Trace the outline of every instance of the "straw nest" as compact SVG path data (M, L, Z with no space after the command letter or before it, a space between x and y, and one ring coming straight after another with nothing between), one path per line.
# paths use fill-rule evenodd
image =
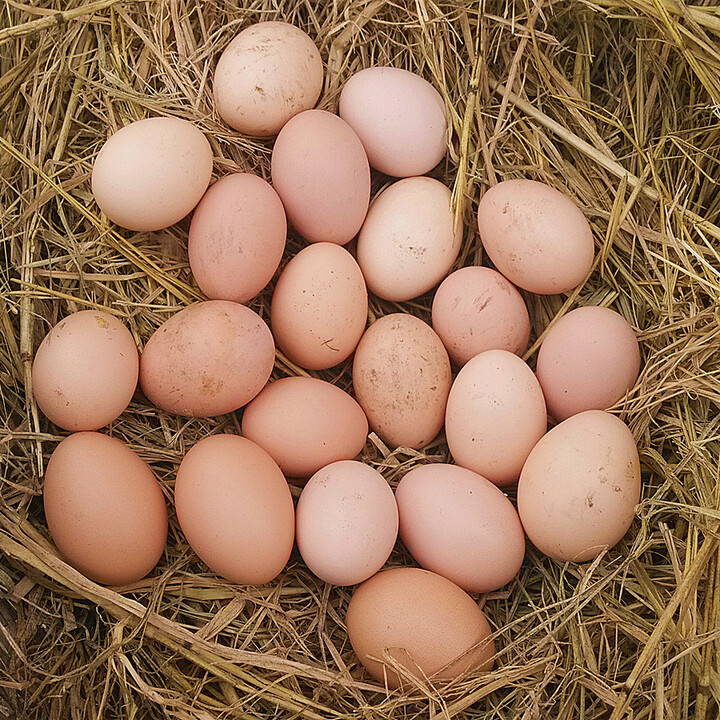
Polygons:
M0 10L0 326L1 421L0 442L0 717L63 719L390 718L577 719L717 718L720 697L720 565L718 561L720 405L720 192L720 13L714 0L688 6L681 0L486 0L337 0L330 2L291 0L39 0L30 4L6 0ZM131 234L108 225L92 200L88 179L94 157L107 136L127 122L158 114L187 118L203 128L214 147L216 176L244 170L268 177L271 144L237 136L212 112L211 80L217 54L240 29L255 20L281 18L306 29L319 45L327 70L320 106L334 110L342 83L361 67L385 63L418 71L442 91L452 126L452 150L434 174L453 188L455 204L467 227L459 265L484 261L472 217L483 187L516 175L545 181L576 198L593 226L597 249L596 267L589 281L568 297L528 297L537 342L553 319L581 303L616 307L639 330L644 361L640 382L617 411L630 425L642 451L644 489L634 525L623 543L591 565L558 564L530 549L519 577L507 588L480 599L497 633L498 669L442 687L427 684L391 695L364 677L346 638L343 619L351 590L326 587L307 571L296 553L280 578L263 588L233 586L210 574L188 549L172 513L173 475L185 450L210 431L238 432L237 416L190 420L159 413L138 393L127 412L109 429L152 464L172 509L167 552L151 577L129 588L109 589L93 584L57 558L43 521L41 495L44 466L61 435L38 412L32 399L30 369L34 351L49 327L70 311L102 306L125 320L140 346L171 313L201 297L190 276L185 249L187 221L160 234ZM410 466L449 458L442 437L424 452L390 451L371 436L364 455L393 484ZM349 388L350 363L320 376ZM427 320L431 295L404 307ZM267 319L270 289L251 305ZM371 316L398 310L395 305L372 301ZM299 372L278 356L275 377ZM390 562L411 562L400 549ZM291 236L291 252L303 244Z

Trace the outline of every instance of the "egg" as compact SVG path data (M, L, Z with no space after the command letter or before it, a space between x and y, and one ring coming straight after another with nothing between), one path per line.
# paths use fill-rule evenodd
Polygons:
M369 674L376 680L392 689L425 684L426 677L434 684L440 680L453 679L467 672L489 671L493 666L495 650L489 624L483 612L469 595L449 580L426 570L409 567L397 567L378 573L356 589L349 603L346 618L348 636L355 653Z
M279 349L291 360L304 368L318 370L334 367L348 358L355 349L363 333L367 321L368 299L363 275L355 260L346 249L331 243L319 243L303 248L284 268L278 280L272 297L270 314L272 330Z
M518 487L518 510L528 538L541 552L559 561L585 562L592 559L621 540L631 526L641 490L640 462L634 438L628 427L618 418L604 411L590 410L572 416L549 431L531 452L523 468Z
M278 267L285 248L287 225L283 206L276 192L262 178L246 173L236 173L222 178L207 191L194 212L188 235L188 253L191 270L199 287L208 298L245 303L261 292L270 281Z
M379 318L365 333L356 350L353 365L353 382L356 398L365 412L371 428L389 445L420 449L429 444L442 429L447 400L452 380L450 362L442 342L428 325L417 317L400 312Z
M640 367L640 351L635 333L630 325L619 313L605 307L587 306L569 312L554 324L546 335L538 354L536 374L544 393L549 414L557 420L564 420L577 413L590 409L606 410L623 398L636 382Z
M178 468L174 491L176 512L180 526L189 544L201 560L214 572L233 583L260 585L273 580L284 568L290 556L294 539L294 509L290 490L278 466L262 448L245 438L226 433L203 438L189 450Z
M546 408L541 388L534 374L527 364L514 354L503 350L489 350L474 357L460 370L450 390L445 421L446 436L449 449L456 463L481 475L497 485L505 486L515 483L531 450L544 434L547 427Z
M255 24L246 28L235 37L220 56L215 70L213 88L215 107L224 121L234 129L250 135L264 137L276 135L291 117L314 106L322 90L323 78L323 66L321 57L312 39L299 28L284 22L270 21Z
M432 326L443 342L452 360L457 366L461 366L476 355L487 350L502 349L521 356L527 346L530 333L530 321L526 305L517 288L499 273L487 267L464 267L450 274L439 286L432 303Z
M492 483L476 473L454 465L435 463L417 467L405 474L395 490L400 519L400 537L413 558L423 567L447 578L468 592L485 593L496 590L510 582L519 572L525 554L525 536L517 512L508 498Z
M95 160L92 172L92 191L99 208L110 220L127 229L138 231L154 231L168 227L178 222L191 212L201 199L210 182L213 165L213 153L209 143L201 131L190 122L175 117L154 117L132 123L120 129L105 142Z
M78 432L60 441L47 464L43 486L43 501L45 516L51 536L64 560L95 582L108 585L127 585L142 579L154 568L164 551L168 526L166 505L161 488L149 466L121 440L93 432Z
M405 177L424 175L437 165L445 155L447 146L447 125L444 101L432 85L417 74L395 67L371 67L354 74L344 86L339 99L339 115L355 130L362 142L372 167L390 176Z
M229 413L245 405L259 393L268 381L274 365L274 343L270 330L262 319L252 310L236 303L218 300L197 303L181 310L164 322L151 336L142 353L140 363L140 385L147 398L154 404L167 412L194 417L207 417Z
M322 380L308 377L286 377L270 383L244 409L242 419L242 434L265 449L273 458L287 477L308 477L330 463L355 458L364 447L368 431L368 424L363 410L351 396L340 388Z
M453 213L450 205L451 193L447 187L435 179L424 177L414 177L398 181L387 188L373 201L358 238L357 257L369 290L380 298L397 302L408 300L419 296L431 289L447 275L459 253L462 239L462 224L453 230Z
M486 192L478 205L478 227L484 249L498 270L515 285L536 294L556 294L570 291L582 283L590 272L593 263L594 249L592 231L580 208L567 196L546 184L526 179L514 179L498 183Z
M117 419L130 403L138 382L139 361L137 347L131 333L118 318L106 312L97 310L86 310L71 314L53 327L41 342L34 359L32 369L33 394L39 408L53 423L67 430L76 431L96 430Z
M342 245L347 243L358 233L367 213L370 195L370 170L362 143L350 126L334 114L320 110L309 110L295 116L283 127L274 144L271 160L271 170L273 186L282 200L289 222L299 234L309 242L330 242Z
M315 473L302 490L297 507L296 538L299 551L307 567L320 579L333 585L346 586L358 584L372 576L385 564L395 544L398 531L398 511L392 489L378 471L360 462L347 460L330 464Z

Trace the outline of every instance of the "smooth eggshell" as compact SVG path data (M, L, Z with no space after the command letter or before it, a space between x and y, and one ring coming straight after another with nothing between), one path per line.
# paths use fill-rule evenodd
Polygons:
M510 485L517 481L528 454L547 430L546 408L541 388L531 369L518 356L503 350L490 350L475 356L460 370L450 390L445 421L446 436L449 449L456 463L477 473L499 486Z
M242 411L242 434L264 448L278 464L285 475L292 477L308 477L330 463L355 458L364 447L368 431L368 422L362 409L354 399L340 388L320 379L305 377L287 377L271 383Z
M32 369L33 392L39 408L55 425L71 431L97 430L116 419L128 407L137 386L139 367L138 350L131 333L119 319L108 313L96 310L86 310L71 314L52 328L42 341L35 356Z
M502 349L521 356L527 346L530 332L530 322L527 307L517 288L499 273L487 267L464 267L454 272L443 281L436 292L432 306L432 327L443 342L452 360L456 365L461 366L477 354L492 349Z
M271 161L272 183L283 203L289 221L296 231L309 242L330 242L342 245L347 243L358 233L367 213L370 195L370 169L362 144L350 126L334 114L320 110L309 110L293 117L283 128L275 141Z
M442 343L429 325L412 315L396 313L379 318L366 332L356 350L353 366L353 381L356 398L365 412L371 427L389 445L420 449L432 441L442 429L447 400L452 380L449 358Z
M429 571L410 567L398 567L378 573L356 589L349 604L346 619L348 637L359 660L374 679L391 688L423 684L426 677L433 681L454 678L468 671L487 671L492 669L495 651L490 626L483 612L467 593L447 579ZM399 675L381 660L398 663L403 669L403 675L415 676L415 681Z
M274 342L269 328L257 314L243 305L226 301L207 301L194 304L178 312L162 324L149 339L142 353L140 363L140 383L143 391L150 401L165 411L185 416L206 417L225 414L238 409L254 398L268 382L274 363Z
M213 90L216 109L228 125L241 132L251 135L265 137L277 134L291 117L314 106L322 90L323 78L323 66L321 57L311 38L299 28L284 22L271 21L254 24L240 32L230 43L219 58L214 76Z
M92 580L106 585L124 585L138 581L151 571L162 555L167 537L167 509L161 488L149 466L121 440L93 432L80 432L65 438L56 448L47 465L43 487L43 501L46 520L52 537L61 555L66 561Z
M544 393L549 414L557 420L563 420L577 413L591 409L606 410L624 397L636 382L640 368L640 351L635 333L630 325L619 313L604 307L586 306L569 312L552 326L542 344L538 355L536 374Z
M453 232L453 213L450 206L451 192L447 187L435 179L424 177L414 177L398 181L386 189L373 201L358 238L357 257L369 290L380 298L398 302L418 297L438 284L449 272L459 252L463 235L462 222Z
M213 154L209 143L201 131L188 121L170 117L156 117L135 122L120 129L105 142L95 161L92 172L92 191L101 210L110 220L127 229L138 231L153 231L168 227L178 222L191 212L201 199L210 182L213 164Z
M592 560L604 550L618 543L630 527L641 492L640 464L636 443L628 427L616 417L600 410L590 410L571 417L550 430L531 452L523 468L518 487L518 510L528 538L543 553L557 560L581 562Z
M193 275L198 285L208 298L245 303L261 292L270 281L278 267L285 248L287 228L284 209L278 195L268 183L256 176L244 173L237 173L222 178L207 191L194 212L188 235L188 257Z
M274 579L286 565L292 549L294 537L294 511L292 497L286 481L278 466L264 450L248 439L233 435L221 434L203 438L185 455L178 469L175 487L175 502L178 521L192 549L212 571L237 584L261 585Z
M326 369L339 364L352 354L362 335L367 321L368 297L362 273L355 260L347 250L331 243L319 243L304 248L284 268L276 284L271 303L271 326L278 348L301 367L314 370Z
M363 582L380 570L392 552L398 534L398 512L393 491L380 473L371 467L359 462L348 460L333 463L317 472L302 489L297 508L296 537L299 551L308 568L320 579L333 585L348 586Z
M396 487L396 499L400 515L400 536L407 549L420 565L447 578L468 592L485 593L495 590L510 582L519 572L525 554L525 538L518 514L510 501L495 485L476 473L454 465L436 463L418 467L407 473Z
M405 177L424 175L437 165L445 155L447 146L447 123L443 99L431 84L417 74L395 67L371 67L358 72L347 81L340 95L339 114L355 131L361 139L372 167L390 176Z
M515 285L536 294L556 294L570 291L584 281L592 266L594 253L592 231L580 208L568 197L546 184L526 179L514 179L499 183L489 189L481 199L478 209L478 226L483 246L497 269Z

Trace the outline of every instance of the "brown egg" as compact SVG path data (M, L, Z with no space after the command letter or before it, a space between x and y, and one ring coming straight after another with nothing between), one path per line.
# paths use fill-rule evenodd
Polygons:
M150 401L165 411L185 416L206 417L228 413L238 409L247 403L259 393L268 381L274 364L274 343L269 328L257 314L243 305L226 301L207 301L194 304L178 312L162 324L149 339L142 353L140 363L140 383L143 391Z
M275 141L271 161L272 183L283 203L289 221L298 233L310 242L330 242L342 245L350 241L359 231L368 209L370 194L370 169L362 144L350 126L334 114L320 110L309 110L295 116L285 125Z
M364 447L368 431L368 424L364 412L355 400L340 388L322 380L306 377L287 377L271 383L242 411L242 434L265 449L278 464L284 474L291 477L308 477L327 465L340 460L350 460L356 457Z
M618 543L630 527L641 492L640 464L636 443L628 427L614 415L598 410L590 410L572 416L552 429L537 444L526 460L518 486L518 511L528 538L544 554L561 561L586 562Z
M543 390L550 415L558 420L563 420L579 412L592 409L606 410L626 395L637 379L640 367L640 353L637 338L631 326L619 313L604 307L587 306L571 311L552 326L541 346L538 356L536 373Z
M127 229L139 231L153 231L168 227L180 221L194 209L210 183L213 164L213 154L209 143L201 131L188 121L171 117L156 117L135 122L120 129L105 142L95 161L92 173L92 191L100 208L110 220Z
M492 669L495 650L488 621L473 599L449 580L429 571L410 567L388 569L377 574L358 587L349 603L346 620L348 635L354 651L365 668L377 681L391 688L423 684L426 677L432 682L454 678L470 671L487 671ZM402 675L394 671L387 662L400 664ZM384 659L384 663L372 658Z
M252 135L265 137L277 134L291 117L314 106L321 92L323 80L323 66L319 52L310 37L299 28L284 22L271 21L254 24L240 32L225 49L217 63L213 86L215 106L222 118L234 129Z
M175 486L175 502L178 521L190 545L203 562L215 572L233 583L260 585L272 580L282 571L290 556L294 539L294 509L289 487L278 466L264 450L250 440L233 435L220 434L201 439L186 455L179 466Z
M167 537L167 510L162 491L151 469L123 441L95 432L82 432L68 436L57 446L47 465L43 488L43 502L48 528L61 555L66 561L92 580L106 585L126 585L141 579L151 571L162 555Z
M418 449L424 447L436 437L443 425L446 404L452 380L449 358L441 341L428 325L418 318L407 314L396 313L378 319L365 333L356 350L353 366L353 381L356 398L366 414L371 427L383 440L393 446L402 446Z
M262 291L272 278L280 262L285 247L287 226L283 206L277 194L268 183L259 177L244 173L237 173L222 178L208 190L195 210L188 234L188 256L193 275L200 288L208 298L246 303Z
M351 355L358 343L366 325L368 303L367 292L362 273L355 260L347 250L332 243L318 243L302 249L284 268L276 284L271 303L271 326L278 348L301 367L314 370L326 369L339 364Z
M139 362L137 347L131 333L117 317L103 311L87 310L71 314L52 328L39 346L32 367L33 392L39 408L56 425L71 431L96 430L115 420L128 407L137 386Z

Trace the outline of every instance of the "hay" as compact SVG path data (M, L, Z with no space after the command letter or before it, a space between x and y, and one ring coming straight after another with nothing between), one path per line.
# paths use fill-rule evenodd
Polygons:
M95 719L357 718L598 719L717 718L720 704L720 489L718 465L720 450L720 192L720 12L714 0L591 0L584 1L364 0L260 0L242 3L225 0L44 0L34 3L0 2L0 283L1 479L0 493L0 718ZM328 69L321 106L334 110L341 84L360 67L383 63L416 70L442 89L454 129L453 152L433 174L452 186L458 214L467 222L461 263L483 261L472 217L481 188L500 179L524 175L548 182L577 199L592 223L599 253L594 274L571 297L529 298L535 341L553 319L577 304L606 304L619 310L639 329L645 365L638 386L619 410L642 447L644 489L635 524L623 543L590 566L560 565L530 550L517 581L483 599L500 647L497 670L440 688L429 685L390 695L362 676L342 624L350 590L328 588L310 575L295 553L286 571L266 588L235 587L216 578L195 560L172 517L167 551L152 578L119 592L94 585L57 558L44 527L40 495L44 464L59 438L31 401L29 370L34 350L50 325L69 312L100 305L124 318L140 345L165 318L198 296L184 249L188 222L159 234L134 234L110 228L97 213L88 185L92 160L107 135L129 121L151 115L176 115L196 122L213 142L216 175L241 170L268 177L270 144L237 137L212 112L210 85L214 60L231 37L248 22L281 17L304 28L318 41ZM174 471L185 450L209 431L238 431L237 418L185 419L160 414L139 395L112 430L153 466L170 501ZM378 441L368 444L364 457L391 481L427 458L448 458L442 437L424 453L390 452ZM319 375L348 388L348 364ZM431 296L410 304L411 310L427 320ZM391 303L371 302L374 317L397 309ZM268 318L268 291L251 306ZM279 356L276 377L297 370ZM391 562L410 562L400 549Z

